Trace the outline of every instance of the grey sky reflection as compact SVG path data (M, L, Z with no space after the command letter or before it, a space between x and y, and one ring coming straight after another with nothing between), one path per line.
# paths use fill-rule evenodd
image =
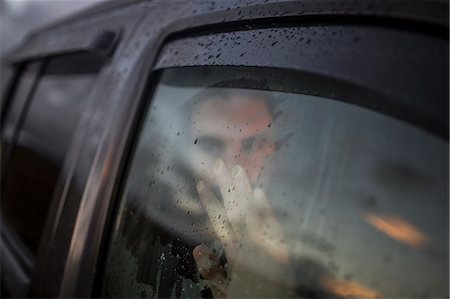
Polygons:
M28 33L32 31L64 17L105 1L107 0L38 0L0 0L0 54L3 55L19 44L25 37Z

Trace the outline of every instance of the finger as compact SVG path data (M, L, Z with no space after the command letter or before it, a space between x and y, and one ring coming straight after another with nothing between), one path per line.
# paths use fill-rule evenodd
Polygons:
M229 284L228 280L219 276L216 276L215 278L207 282L211 291L213 295L213 298L227 298L227 289Z
M246 186L245 180L247 180L245 172L239 165L234 173L243 182L239 182L232 177L226 168L222 160L218 159L215 163L213 167L216 177L216 181L220 189L228 219L234 232L239 235L243 231L245 222L244 221L245 216L246 198L248 198L251 191L247 191L247 195L243 194L247 188L251 190L251 186ZM236 181L237 185L232 182Z
M284 235L282 227L275 217L271 207L264 192L257 187L254 191L253 201L252 204L254 213L250 213L248 217L248 224L247 226L249 235L253 242L270 254L277 262L288 263L289 259L289 251L287 245L284 241Z
M239 165L235 165L231 170L231 190L229 190L225 196L224 201L228 202L229 204L227 211L228 218L232 226L234 231L238 236L244 232L245 228L245 217L247 213L248 207L248 203L252 193L252 189L248 178L246 174L244 169Z
M250 202L252 210L253 210L263 217L273 217L273 213L272 208L267 198L265 192L261 189L256 187L253 193L252 201Z
M203 278L203 279L207 281L207 284L214 296L214 298L225 298L224 294L226 294L227 287L229 282L226 278L225 271L221 265L219 256L211 249L205 245L199 245L194 248L193 252L193 256L198 268L199 272Z
M249 222L248 229L249 237L254 244L262 249L266 252L275 260L281 263L288 264L290 257L288 245L284 242L283 237L282 231L274 228L274 231L268 232L262 227L267 224L265 224L259 221ZM272 226L274 225L272 222Z
M224 163L221 159L217 159L213 166L213 171L215 175L215 179L218 186L219 186L220 190L224 203L225 210L228 211L233 208L233 205L231 196L232 186L231 182L232 182L230 174L226 168Z
M197 245L193 250L193 256L197 266L200 273L204 279L209 280L219 275L225 277L223 268L221 265L219 256L211 249L205 245Z
M218 238L221 242L225 248L226 255L233 251L234 248L233 243L233 234L232 229L228 221L227 222L226 212L222 206L219 201L208 187L206 187L202 181L199 181L197 185L197 190L200 200L205 208L209 218L213 226L215 232Z
M286 264L290 261L289 249L287 245L279 240L278 238L273 238L269 236L264 236L256 238L252 237L252 241L267 252L275 260L281 263Z
M237 193L245 195L248 200L250 194L252 194L252 188L248 177L243 168L239 165L234 165L231 171L232 183L232 184L235 189L235 193Z
M220 299L226 299L227 297L226 293L221 291L214 287L210 287L212 295L212 298L217 299L215 298Z

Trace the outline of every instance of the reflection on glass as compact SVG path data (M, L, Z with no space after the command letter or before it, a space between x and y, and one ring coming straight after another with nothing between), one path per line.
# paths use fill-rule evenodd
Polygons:
M416 297L445 295L448 290L448 272L445 266L448 261L448 210L445 211L448 174L442 160L446 159L447 143L404 123L360 107L316 96L270 91L268 86L262 87L250 79L242 80L239 68L235 76L222 76L220 70L205 72L189 69L166 71L155 93L132 159L109 252L103 291L104 297L308 297L370 298L385 297ZM177 78L218 79L205 85L180 86L184 81L173 80L175 74L183 74ZM435 246L432 251L409 251L411 244L423 244L432 239ZM398 215L395 219L378 215ZM426 205L422 199L426 194L429 199Z
M398 217L393 216L387 217L378 216L373 214L368 214L365 216L365 220L379 230L397 241L402 242L409 245L413 247L422 247L428 242L428 237L422 232L417 228L405 220Z
M324 277L321 281L323 286L331 292L341 298L358 298L367 299L382 298L381 294L377 293L376 291L372 290L353 282L349 282L333 279L328 277Z

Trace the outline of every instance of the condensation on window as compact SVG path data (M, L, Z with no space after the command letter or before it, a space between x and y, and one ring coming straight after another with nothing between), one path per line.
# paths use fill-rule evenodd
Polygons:
M230 80L223 78L219 83L205 88L160 83L155 92L137 144L123 193L106 270L104 295L110 297L281 297L327 297L350 298L408 297L445 297L448 293L448 143L405 122L358 106L322 97L256 88L249 80ZM122 283L128 288L117 290Z
M182 297L186 298L191 297L197 297L197 284L189 279L180 279L178 286L165 284L164 281L170 279L174 273L170 273L177 263L176 260L180 258L178 254L173 255L171 249L171 244L166 245L162 245L158 237L153 244L147 247L150 256L154 258L157 264L147 265L147 270L150 266L152 275L148 275L148 282L139 282L137 278L142 277L144 270L139 266L138 259L132 253L125 238L118 236L108 258L109 272L105 287L105 296L119 298L145 298ZM160 256L156 256L151 253L155 253Z

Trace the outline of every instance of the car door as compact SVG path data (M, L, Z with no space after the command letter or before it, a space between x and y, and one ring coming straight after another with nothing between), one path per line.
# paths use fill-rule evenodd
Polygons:
M4 59L9 68L15 70L15 74L10 82L2 100L2 210L2 296L24 297L29 295L33 285L43 281L42 270L47 271L53 268L47 264L50 259L56 268L61 266L60 261L64 259L64 249L54 245L62 241L55 236L60 224L71 219L64 218L69 214L61 212L62 207L70 206L66 201L68 184L73 178L73 164L77 156L78 145L75 141L85 125L89 110L95 104L90 96L99 74L114 46L117 35L110 32L92 32L82 31L72 36L70 42L51 34L53 44L47 44L38 38L28 40L28 44ZM64 227L65 236L70 238L70 227ZM92 44L100 39L103 43L102 48ZM48 291L54 285L45 287ZM85 45L79 42L88 40ZM73 203L70 209L75 212Z
M64 162L69 153L72 139L84 107L86 106L86 99L100 69L102 60L82 53L52 57L27 63L19 78L15 95L12 97L9 108L5 113L2 135L3 144L2 177L2 208L3 272L3 282L12 296L25 296L36 262L40 244L44 234L44 228L53 200L57 202L62 191L61 184L64 184L64 177L67 171L64 167ZM76 67L86 65L87 62L89 67Z
M275 297L415 297L448 296L448 203L448 68L448 22L442 13L447 4L404 2L390 5L378 2L355 4L276 2L182 2L129 4L148 13L120 52L111 76L105 80L107 100L115 105L108 112L102 138L97 148L74 225L73 235L61 283L60 296L145 297Z

